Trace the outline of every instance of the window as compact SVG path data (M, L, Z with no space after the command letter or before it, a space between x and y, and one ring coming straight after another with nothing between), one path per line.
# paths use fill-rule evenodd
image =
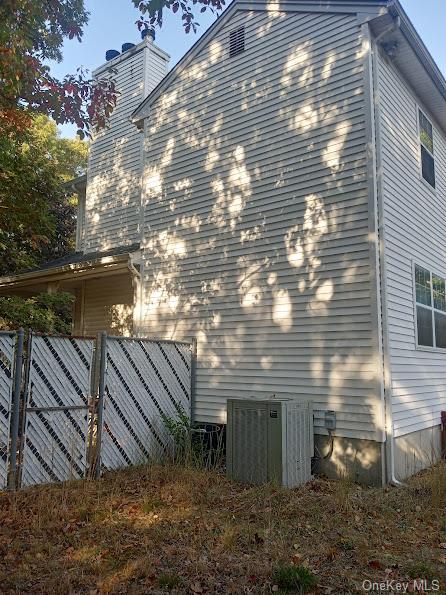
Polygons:
M435 175L434 144L433 137L433 127L430 121L420 109L419 112L419 129L421 153L421 158L422 176L434 189L436 184Z
M432 273L428 270L416 264L415 269L416 316L417 320L417 342L418 346L431 347L446 349L446 282L444 278Z
M230 32L229 39L229 56L233 57L243 52L245 48L245 30L244 26Z

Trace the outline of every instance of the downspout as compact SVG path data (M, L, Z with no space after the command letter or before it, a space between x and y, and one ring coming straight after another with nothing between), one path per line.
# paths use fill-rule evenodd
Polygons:
M127 264L129 270L131 273L133 278L139 280L141 276L140 273L133 263L131 256L130 254L129 258L128 265Z
M378 234L379 254L380 292L379 298L381 316L384 387L384 408L385 430L385 458L387 479L389 484L396 487L405 487L404 483L398 480L395 475L395 440L393 426L392 401L392 385L391 380L387 320L387 304L385 258L385 228L384 221L381 149L381 138L379 118L379 89L377 67L377 60L378 44L385 36L398 30L400 26L400 20L398 16L392 24L375 39L372 45L373 77L373 102L375 110L375 134L377 149L376 153L377 183Z
M141 281L141 273L136 267L132 259L132 255L130 253L127 265L132 277L132 284L134 292L133 330L133 335L138 334L140 329L141 323L141 297L140 293ZM135 316L135 312L137 312L137 316Z

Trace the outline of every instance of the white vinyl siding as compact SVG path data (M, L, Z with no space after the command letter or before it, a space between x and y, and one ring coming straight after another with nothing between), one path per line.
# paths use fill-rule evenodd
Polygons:
M433 121L437 191L433 191L421 178L418 118L419 102L394 67L390 65L384 57L380 55L378 65L379 103L380 107L378 116L381 134L385 244L385 256L388 334L394 427L395 437L431 427L440 423L440 411L446 407L446 353L427 347L417 346L416 331L416 301L413 276L415 264L444 278L446 273L446 140Z
M143 176L144 226L143 249L144 272L143 333L172 338L198 337L198 363L196 389L196 416L200 421L225 422L227 397L300 395L314 400L317 432L322 432L325 409L337 410L337 436L380 440L382 427L379 389L379 367L372 337L368 190L366 172L364 78L360 30L355 16L326 14L237 12L232 17L150 107L150 117L146 120L145 167ZM229 33L245 25L245 52L229 59Z
M167 59L151 49L147 49L147 53L146 62L145 79L144 98L148 96L153 89L157 86L167 73L168 67Z
M86 281L84 290L83 313L83 335L93 335L104 330L113 335L131 335L133 328L134 291L130 274L120 274Z
M111 117L107 128L95 135L90 148L85 218L84 252L104 251L120 246L133 244L140 241L140 190L142 134L130 120L131 114L146 96L160 81L166 73L167 61L150 48L143 46L140 50L112 65L113 73L100 72L99 77L105 78L109 76L114 80L119 93L116 107Z

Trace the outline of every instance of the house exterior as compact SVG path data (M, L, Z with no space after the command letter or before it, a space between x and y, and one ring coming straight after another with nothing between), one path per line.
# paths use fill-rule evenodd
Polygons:
M65 284L77 282L76 275L87 275L77 303L75 331L87 334L100 329L179 339L196 337L198 346L194 409L197 422L225 424L227 397L298 396L313 400L318 469L333 476L350 475L366 484L399 481L441 457L440 413L446 406L446 212L446 82L398 2L382 0L351 0L270 2L236 0L182 60L157 85L129 93L128 111L116 112L109 130L93 143L87 179L87 194L78 263L69 263ZM0 281L3 291L35 290L36 281L51 288L51 268ZM331 439L326 424L327 412L335 412L336 428ZM115 314L104 324L104 310ZM149 78L146 61L141 79ZM133 129L123 115L132 115ZM144 45L149 55L156 46Z
M147 35L138 45L124 44L121 53L94 71L93 76L97 78L113 78L118 92L117 105L110 119L108 127L97 134L91 143L87 174L72 182L72 189L79 195L78 220L76 239L76 253L15 277L5 278L0 281L0 293L13 293L26 296L43 291L67 291L76 295L73 334L91 336L104 329L113 335L132 334L135 287L138 283L140 252L139 232L141 167L143 136L130 120L131 114L167 73L169 56L154 44L153 36Z

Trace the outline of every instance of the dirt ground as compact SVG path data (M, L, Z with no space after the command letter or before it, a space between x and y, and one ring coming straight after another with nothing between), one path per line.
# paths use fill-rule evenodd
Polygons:
M389 581L395 590L398 582L402 584L400 592L419 592L420 587L446 594L446 465L441 465L412 479L406 488L365 489L345 481L334 482L318 479L300 489L288 490L273 486L251 487L234 484L217 472L169 467L142 467L111 474L98 481L84 481L27 489L16 494L0 493L0 593L236 593L325 593L342 594L371 592L372 583ZM296 571L311 576L311 581L291 584L285 578Z

